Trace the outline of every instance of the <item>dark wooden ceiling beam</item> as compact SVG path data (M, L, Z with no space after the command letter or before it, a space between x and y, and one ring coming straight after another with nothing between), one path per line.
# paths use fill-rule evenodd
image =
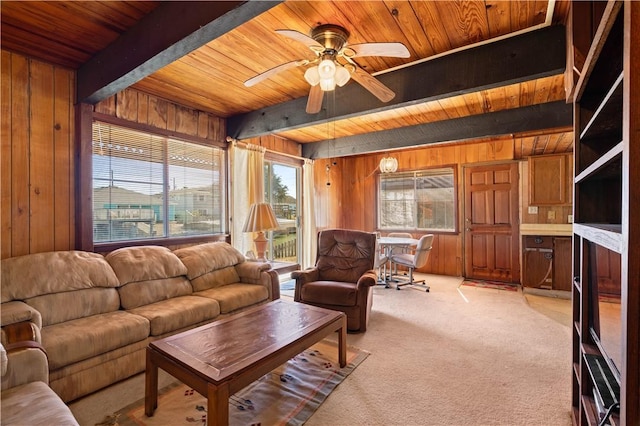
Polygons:
M358 84L353 82L325 96L325 104L319 114L309 114L305 113L306 97L228 118L227 124L228 134L237 139L245 139L343 119L368 113L377 112L489 89L563 73L566 65L565 30L564 26L553 26L454 53L380 75L376 77L396 93L395 98L386 104L381 102Z
M283 1L215 1L177 1L163 2L148 15L82 66L77 72L77 103L96 103L121 91L165 66L253 18Z
M334 140L302 144L302 156L313 159L341 157L366 153L420 146L438 143L458 141L555 128L568 127L572 125L573 116L572 105L562 101L547 103L460 118L429 123L339 138Z

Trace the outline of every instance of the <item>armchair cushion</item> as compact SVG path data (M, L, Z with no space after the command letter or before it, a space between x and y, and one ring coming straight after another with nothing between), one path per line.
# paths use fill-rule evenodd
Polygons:
M333 281L317 281L306 284L302 288L302 299L308 302L312 302L326 305L349 306L355 306L357 301L357 287L352 283Z
M329 230L320 232L318 239L318 250L316 266L321 280L350 282L355 283L365 273L374 268L376 244L375 234L346 230Z

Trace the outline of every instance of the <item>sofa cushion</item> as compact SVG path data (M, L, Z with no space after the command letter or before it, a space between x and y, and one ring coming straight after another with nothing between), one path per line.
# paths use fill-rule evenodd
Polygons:
M150 304L164 300L181 296L185 296L192 293L192 287L188 279L184 276L152 280L130 283L119 288L121 306L127 310Z
M150 325L146 318L123 311L116 311L73 320L45 327L42 333L42 344L48 354L50 371L59 368L145 339L149 336Z
M116 250L107 255L106 259L112 267L121 284L119 290L122 307L127 310L175 297L191 294L193 290L190 283L186 277L187 269L177 256L169 248L158 246L142 246L140 247L127 247Z
M191 284L193 288L194 292L220 287L239 282L240 278L234 266L230 266L220 269L211 271L205 274L191 280Z
M150 322L150 336L160 336L205 321L213 319L220 314L220 307L217 301L193 296L182 296L142 306L129 310L130 313L144 317Z
M41 425L58 425L62 426L73 425L79 425L70 410L56 394L43 382L38 382L29 383L6 390L2 391L2 402L1 406L2 420L2 424L7 426L12 425L28 425L32 426Z
M239 282L240 280L234 266L245 261L244 256L236 249L226 242L213 242L179 249L174 251L175 255L179 258L187 268L187 277L190 279L195 291L199 291L211 288Z
M127 247L116 250L108 254L105 258L113 269L122 286L129 283L175 277L187 274L187 269L177 256L172 251L165 247L157 246L142 246L138 247Z
M116 288L92 288L82 290L62 292L53 294L49 294L26 299L25 303L42 313L42 322L43 326L47 326L76 319L119 310L120 306L120 299ZM64 310L59 308L64 306Z
M269 295L267 288L261 285L247 284L236 283L194 293L194 295L213 299L217 300L220 306L220 311L224 314L259 303L268 299Z
M2 285L0 291L2 303L14 300L21 300L46 294L98 287L116 287L120 285L117 277L103 256L95 253L78 251L59 251L55 252L38 253L4 259L1 262L0 269Z

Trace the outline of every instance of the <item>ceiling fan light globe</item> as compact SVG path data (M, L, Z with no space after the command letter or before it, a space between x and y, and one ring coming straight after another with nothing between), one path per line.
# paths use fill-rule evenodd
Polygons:
M336 82L334 78L330 78L328 79L320 79L320 86L323 91L330 91L334 90L336 86Z
M314 86L320 83L320 77L317 66L314 66L307 69L304 75L305 80L312 86Z
M318 72L321 79L333 79L336 73L336 66L333 60L329 59L323 59L318 66Z
M336 69L336 71L335 80L337 85L340 87L344 86L349 80L350 79L350 75L349 71L345 68L341 66Z

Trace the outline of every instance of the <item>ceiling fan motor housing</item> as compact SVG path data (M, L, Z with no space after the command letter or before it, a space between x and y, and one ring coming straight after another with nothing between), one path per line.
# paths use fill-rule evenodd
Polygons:
M331 24L324 24L326 25L321 25L313 29L311 33L311 37L325 48L324 53L334 54L340 51L347 41L350 33L342 27Z

